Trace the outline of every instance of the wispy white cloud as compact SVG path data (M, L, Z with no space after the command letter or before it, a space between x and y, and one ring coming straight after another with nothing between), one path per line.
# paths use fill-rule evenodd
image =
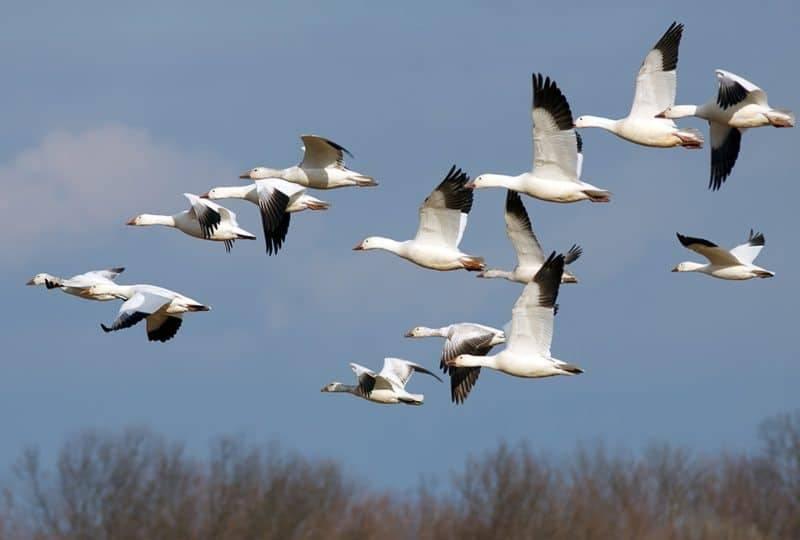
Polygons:
M0 166L0 182L4 187L4 195L0 202L0 227L7 242L13 241L20 245L32 243L46 244L74 239L76 235L102 235L105 228L120 226L133 213L145 211L171 213L181 206L180 192L207 189L212 179L224 170L214 159L176 148L156 140L145 130L119 125L110 125L80 132L54 131L45 136L37 146L24 150L9 162ZM6 250L0 261L7 262L10 256ZM12 256L21 257L19 250Z

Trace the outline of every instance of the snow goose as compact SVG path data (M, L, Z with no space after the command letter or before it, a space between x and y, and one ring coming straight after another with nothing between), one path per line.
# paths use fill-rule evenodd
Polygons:
M351 170L344 165L344 154L353 157L349 151L337 143L315 135L302 135L304 155L300 164L283 169L275 169L264 167L256 167L241 174L240 177L254 180L275 177L307 187L318 189L331 189L349 186L367 187L376 186L377 182L373 178Z
M490 269L478 274L477 277L484 278L501 278L525 284L529 283L541 267L545 259L541 245L533 231L531 222L521 198L518 193L508 190L506 199L505 214L506 232L516 252L518 261L513 271ZM565 264L570 264L581 256L582 250L579 246L573 245L565 256ZM565 269L562 276L562 283L578 283L577 278Z
M748 241L728 251L705 239L684 236L677 232L678 239L683 246L703 256L709 260L709 264L702 264L688 261L679 263L672 271L677 272L700 272L717 278L729 280L747 280L753 278L769 278L775 276L773 272L752 264L765 244L765 239L762 233L754 233L751 229Z
M48 289L59 289L68 294L74 295L86 299L101 301L114 300L116 296L109 294L94 294L89 290L93 285L100 284L109 283L113 284L113 280L125 269L121 267L117 267L103 270L96 270L76 275L66 279L60 278L47 273L38 273L25 284L30 286L43 285Z
M207 240L223 242L228 253L237 239L256 239L254 235L239 227L235 213L217 204L190 193L183 193L190 203L190 209L174 215L141 214L128 221L126 225L135 226L143 226L160 225L175 228L190 236Z
M266 245L266 251L269 255L276 254L284 243L290 223L290 213L306 210L327 210L331 204L306 194L304 188L298 185L279 178L264 178L246 186L216 187L201 196L212 200L217 199L237 198L247 200L259 206Z
M440 361L440 367L444 372L449 374L451 383L451 399L453 403L463 403L479 377L481 367L452 367L447 365L448 361L461 354L485 355L496 345L505 342L505 335L502 330L475 323L458 323L438 328L430 328L423 326L417 326L406 333L405 337L415 338L432 337L441 337L445 339Z
M467 218L473 202L473 192L464 186L469 179L467 175L453 165L442 182L438 186L425 200L419 210L419 227L414 239L402 242L375 236L366 238L352 249L360 250L382 249L396 254L422 267L442 271L461 269L472 271L478 271L486 269L482 258L468 255L460 251L458 247L467 224Z
M394 404L401 403L413 405L423 405L424 395L420 394L412 394L406 391L405 386L415 371L427 374L432 376L441 382L438 376L418 364L397 358L385 358L382 370L377 374L370 369L354 363L349 363L357 378L358 385L347 385L340 382L332 382L324 386L321 390L322 392L349 393L361 398L381 404Z
M564 265L564 255L553 252L544 263L533 279L525 288L513 308L511 325L505 348L497 354L484 356L469 354L461 354L447 361L448 366L461 368L472 367L485 367L497 370L510 375L529 378L536 378L560 375L573 375L583 373L582 369L569 363L553 358L550 349L552 339L554 315L557 306L556 301Z
M681 146L692 149L701 148L703 143L703 137L697 129L679 128L671 120L655 116L674 104L676 91L677 77L676 73L680 41L684 26L673 22L661 38L649 52L642 63L636 81L636 87L634 99L629 115L625 118L617 120L585 115L578 118L575 123L577 128L598 127L607 130L628 141L649 147L670 147Z
M760 88L742 77L723 70L716 70L716 77L718 81L718 91L714 99L703 105L672 105L656 117L672 119L693 116L707 120L710 126L711 152L711 168L709 188L713 190L719 189L730 174L736 162L740 149L741 135L745 129L771 125L775 127L793 127L795 122L794 113L784 109L775 109L769 106L766 93Z
M501 187L520 192L542 200L561 203L570 203L585 200L596 202L609 202L611 193L580 180L580 174L582 166L582 142L574 128L571 110L565 97L554 81L539 74L533 74L533 102L532 106L534 159L532 171L515 176L496 174L481 174L468 186L476 189L494 187Z
M156 341L165 342L174 337L182 323L182 314L188 312L209 311L210 307L174 291L160 287L145 284L131 285L118 285L113 283L94 284L90 289L91 294L105 294L124 300L116 320L109 326L101 324L103 331L107 333L131 327L144 319L146 323L147 336L149 341Z

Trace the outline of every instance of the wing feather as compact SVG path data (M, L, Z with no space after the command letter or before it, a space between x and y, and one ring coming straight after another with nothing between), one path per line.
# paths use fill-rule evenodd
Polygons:
M554 81L539 74L533 74L533 101L532 105L534 169L536 175L544 178L577 181L579 174L579 144L570 107L565 97Z
M641 66L637 76L635 94L630 116L634 116L652 118L673 105L675 100L677 81L677 67L680 43L684 26L674 21L657 43L647 54Z

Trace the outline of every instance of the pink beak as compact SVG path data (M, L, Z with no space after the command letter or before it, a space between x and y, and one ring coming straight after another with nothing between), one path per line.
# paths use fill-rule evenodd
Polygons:
M209 193L208 191L198 196L201 198L209 199Z

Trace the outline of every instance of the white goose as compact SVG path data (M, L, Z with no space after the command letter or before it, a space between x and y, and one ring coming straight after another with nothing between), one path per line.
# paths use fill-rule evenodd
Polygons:
M182 314L187 312L208 311L212 308L186 296L171 290L147 284L127 285L119 285L112 283L99 283L90 287L90 294L99 295L105 295L124 300L120 308L118 316L111 326L101 324L101 328L107 333L131 327L142 320L146 320L147 334L149 341L156 341L165 342L174 337L182 323Z
M766 92L751 82L735 74L722 70L715 70L718 86L717 96L705 105L672 105L656 117L673 119L692 116L708 120L710 127L711 151L711 168L709 189L718 190L732 171L739 153L742 133L745 129L770 125L781 128L794 126L795 122L794 113L784 109L774 109L768 104Z
M464 254L458 248L467 224L467 218L473 202L473 192L464 186L470 178L454 165L440 184L425 200L419 210L419 228L414 239L402 242L382 237L374 236L366 238L352 249L360 250L382 249L396 254L422 267L442 271L461 269L472 271L479 271L485 268L483 258Z
M481 278L501 278L520 283L527 284L540 269L545 259L541 245L533 231L531 222L521 198L516 192L509 190L507 194L505 213L506 232L516 252L518 261L513 271L490 269L476 275ZM581 256L582 250L579 246L573 245L565 256L565 264L570 264ZM578 283L577 278L565 269L562 278L562 283Z
M304 154L301 164L283 169L275 169L264 167L256 167L241 174L240 177L254 180L268 178L280 178L307 187L318 189L331 189L348 186L369 187L379 185L373 178L351 170L344 165L344 153L352 157L351 153L339 144L324 138L312 135L302 135Z
M582 164L582 142L574 128L572 115L568 102L555 82L534 73L533 78L533 102L532 106L534 159L532 171L515 176L496 174L481 174L468 186L476 189L494 187L501 187L520 192L542 200L561 203L570 203L585 200L596 202L609 202L610 192L587 183L580 180Z
M222 199L235 198L247 200L257 205L260 210L266 246L266 251L269 255L276 254L285 240L290 223L290 213L306 210L327 210L331 204L306 194L306 189L298 185L279 178L267 178L254 181L251 185L213 188L200 197L211 199Z
M702 255L710 261L707 265L688 261L679 263L672 271L677 272L700 272L717 278L729 280L747 280L753 278L769 278L775 276L773 272L752 264L765 244L765 239L762 233L754 233L751 229L748 241L728 251L705 239L684 236L677 232L677 237L683 246Z
M676 73L680 41L684 25L673 22L661 38L646 56L640 68L636 81L636 88L633 104L628 116L618 120L586 115L578 117L574 125L579 128L597 127L607 130L628 141L649 147L671 147L680 146L692 149L702 148L703 138L698 130L689 128L679 128L671 120L655 116L674 104L676 91L677 77Z
M401 403L413 405L422 405L424 401L424 394L412 394L406 391L405 387L414 371L430 375L442 382L438 376L418 364L397 358L385 358L383 368L378 374L367 368L354 363L349 363L358 380L358 385L347 385L340 382L331 382L322 388L321 392L348 393L373 402L384 404L394 404Z
M550 350L553 332L553 324L557 297L564 265L564 256L553 253L548 258L529 284L524 289L513 309L511 325L506 348L494 355L481 356L468 354L462 354L448 361L448 365L461 368L472 367L487 367L514 376L530 378L548 377L558 375L573 375L583 373L581 368L554 358Z
M217 204L189 193L183 193L191 205L190 209L174 215L141 214L128 221L126 225L135 226L143 226L160 225L175 228L190 236L207 240L223 242L228 253L237 239L247 239L252 240L256 238L253 234L239 227L235 213Z
M46 273L38 273L25 284L29 286L43 285L48 289L59 289L65 293L77 296L86 299L101 301L114 300L116 296L108 294L94 294L89 290L93 285L107 283L113 284L113 280L125 270L121 267L91 271L65 279Z
M451 383L451 398L452 402L459 404L464 402L479 377L481 367L452 367L447 365L448 361L461 354L486 355L494 346L505 342L505 335L502 330L474 323L457 323L439 328L430 328L422 326L417 326L406 333L405 337L415 338L432 337L441 337L445 339L440 361L440 367L444 372L449 374Z

